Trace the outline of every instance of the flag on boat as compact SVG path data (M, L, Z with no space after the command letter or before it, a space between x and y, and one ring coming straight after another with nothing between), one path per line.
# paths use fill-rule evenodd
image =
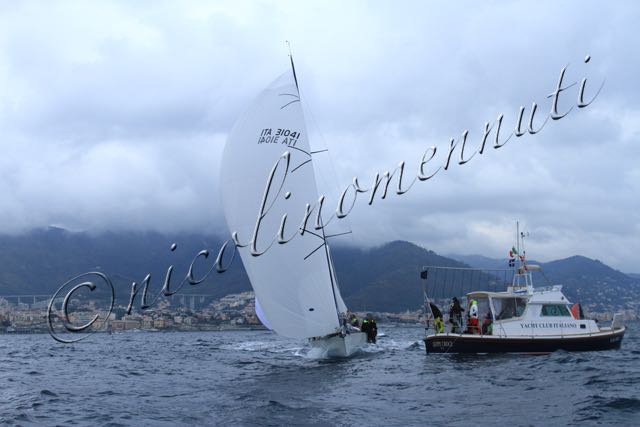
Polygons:
M516 256L517 254L518 256L518 252L515 247L511 247L513 248L509 251L509 257L512 258Z
M510 260L509 258L509 267L515 267L515 258L511 258Z

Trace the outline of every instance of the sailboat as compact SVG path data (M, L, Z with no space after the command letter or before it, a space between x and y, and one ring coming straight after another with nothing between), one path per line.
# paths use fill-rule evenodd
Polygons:
M224 214L229 230L235 235L239 253L255 293L257 316L266 327L285 337L309 340L313 354L322 357L349 357L366 345L366 334L349 326L346 318L347 308L341 296L324 227L316 228L314 217L305 224L300 221L309 205L313 206L319 196L314 173L314 153L310 147L293 60L290 56L291 68L270 84L257 98L237 121L229 135L222 157L221 190ZM286 227L282 227L284 216Z

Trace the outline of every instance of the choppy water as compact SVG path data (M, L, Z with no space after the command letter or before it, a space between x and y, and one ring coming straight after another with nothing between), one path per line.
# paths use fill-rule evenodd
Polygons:
M342 361L323 361L308 359L300 342L281 338L271 333L259 331L192 333L130 333L94 336L76 345L61 345L46 335L0 335L0 424L127 425L443 425L566 425L571 424L640 425L640 324L630 324L621 350L589 353L556 353L546 356L490 355L480 356L426 355L421 340L422 328L379 325L389 335L357 357Z

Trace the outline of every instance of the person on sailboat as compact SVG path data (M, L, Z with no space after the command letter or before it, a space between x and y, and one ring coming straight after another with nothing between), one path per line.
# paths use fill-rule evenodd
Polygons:
M430 309L434 319L434 325L436 333L444 333L444 328L443 317L441 312L437 306L432 302L429 302Z
M377 329L377 325L371 313L369 313L362 323L361 331L367 333L367 342L372 343L376 343Z
M462 320L462 314L463 310L457 297L453 297L452 302L450 306L449 313L449 322L452 324L451 329L451 333L457 333L461 330Z
M349 317L349 319L350 325L356 328L360 328L360 322L358 318L355 313L351 313Z

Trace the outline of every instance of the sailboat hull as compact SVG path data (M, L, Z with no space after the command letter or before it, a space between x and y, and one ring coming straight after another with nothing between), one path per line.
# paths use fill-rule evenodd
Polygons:
M339 335L334 335L318 338L313 338L309 340L309 342L312 348L310 354L319 358L342 358L349 357L356 353L367 344L366 334L362 332L352 332L343 336Z

